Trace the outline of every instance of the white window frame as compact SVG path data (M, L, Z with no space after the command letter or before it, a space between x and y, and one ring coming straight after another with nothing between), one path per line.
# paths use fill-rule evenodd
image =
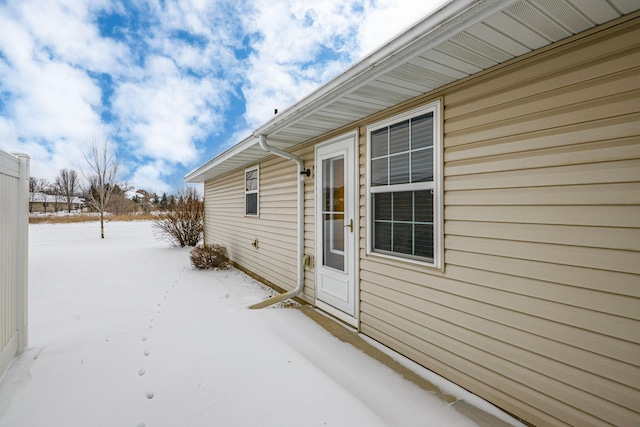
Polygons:
M366 167L367 174L366 185L367 195L366 199L367 225L368 229L367 236L367 255L381 257L421 265L442 270L444 253L443 244L443 158L442 154L443 150L442 117L442 101L440 99L423 106L375 123L366 127L367 144L366 149L367 156ZM371 183L372 175L371 165L372 155L371 138L372 132L428 113L433 113L433 181L407 184L399 184L373 187ZM434 241L433 254L433 260L421 259L399 253L392 253L375 251L373 240L374 221L373 214L373 194L381 192L388 192L389 187L393 187L393 192L431 190L433 194L433 237Z
M252 217L258 217L260 212L260 168L258 164L249 168L245 169L243 182L244 184L244 215ZM256 194L256 213L247 213L247 194ZM256 190L247 190L247 174L252 171L256 171Z

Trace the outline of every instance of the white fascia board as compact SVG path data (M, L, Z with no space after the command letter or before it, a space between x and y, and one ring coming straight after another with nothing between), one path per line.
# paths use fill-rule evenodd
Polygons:
M185 176L185 181L191 183L204 182L212 169L257 144L259 135L268 135L283 129L308 116L384 74L396 68L416 55L441 43L489 16L502 10L518 0L451 0L422 20L333 79L292 106L283 111L253 132L253 136L242 141Z

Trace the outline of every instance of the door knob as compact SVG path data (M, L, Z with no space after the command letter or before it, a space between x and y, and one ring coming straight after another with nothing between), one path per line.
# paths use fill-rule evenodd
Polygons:
M351 233L352 231L353 233L353 219L350 219L348 224L343 227L348 228L349 228Z

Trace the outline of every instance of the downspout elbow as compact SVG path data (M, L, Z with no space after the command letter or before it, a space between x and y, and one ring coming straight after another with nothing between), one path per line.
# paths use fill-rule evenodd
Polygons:
M261 148L265 151L286 159L293 161L297 164L300 174L305 172L304 168L304 164L301 158L295 155L272 146L267 143L267 137L263 134L259 134L259 144Z
M259 137L259 144L262 150L266 151L267 152L271 152L272 148L272 147L268 145L266 135L262 134L260 134Z

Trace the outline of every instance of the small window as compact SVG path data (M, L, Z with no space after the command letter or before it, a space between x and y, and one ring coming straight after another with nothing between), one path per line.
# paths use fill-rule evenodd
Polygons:
M259 167L245 170L245 215L257 216L259 212Z
M441 210L440 149L439 114L440 102L428 106L412 112L372 126L368 128L368 169L369 173L368 190L370 203L368 209L370 230L368 244L369 252L415 260L439 267L441 262L440 250Z

